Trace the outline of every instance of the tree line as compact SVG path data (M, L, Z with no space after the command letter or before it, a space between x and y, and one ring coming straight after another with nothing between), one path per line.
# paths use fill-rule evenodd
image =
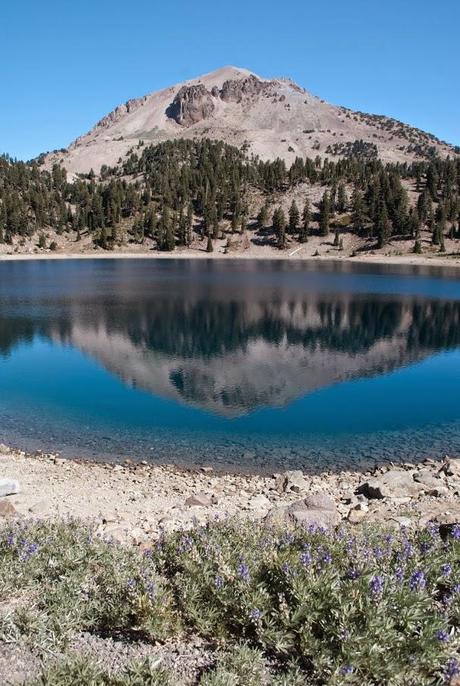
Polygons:
M412 238L415 252L421 252L421 231L430 230L433 244L443 251L446 237L460 239L460 158L434 159L422 162L390 164L358 157L338 160L298 158L288 167L283 160L263 161L257 158L248 158L242 150L218 141L206 140L176 140L146 147L142 142L114 167L103 166L98 177L93 171L70 182L63 167L55 164L50 171L43 169L38 161L27 163L14 160L6 155L0 157L0 242L8 243L37 235L39 247L48 247L45 232L52 227L58 235L66 233L76 241L89 234L95 244L107 249L115 248L123 239L140 244L149 238L159 250L171 251L177 246L190 246L195 236L206 241L211 251L214 239L243 233L250 227L269 237L282 249L290 236L303 243L314 233L324 236L334 233L334 243L340 248L343 232L348 231L374 241L377 247L382 247L395 237ZM300 188L306 192L302 204L291 201L288 212L285 196ZM310 186L319 192L319 200L311 202Z

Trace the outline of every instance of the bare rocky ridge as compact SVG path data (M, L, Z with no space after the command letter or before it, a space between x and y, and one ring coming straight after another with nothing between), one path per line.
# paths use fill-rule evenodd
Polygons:
M101 165L114 165L142 140L146 143L156 143L169 139L203 137L217 139L246 149L248 153L267 159L281 158L291 164L296 157L328 157L332 159L359 154L393 162L424 159L435 153L443 157L455 154L454 148L429 134L382 115L372 115L329 104L287 79L264 79L245 69L226 67L206 75L143 97L129 100L101 119L90 131L73 142L67 150L51 153L46 158L46 164L61 163L72 173L99 172Z

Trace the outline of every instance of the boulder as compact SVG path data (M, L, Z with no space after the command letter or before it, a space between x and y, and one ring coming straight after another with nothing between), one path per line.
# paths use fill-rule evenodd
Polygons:
M441 469L447 476L460 477L460 459L456 458L446 458L446 459Z
M426 469L427 470L421 470L415 473L413 478L416 482L421 484L429 488L437 488L442 485L441 479L433 474L430 470Z
M211 497L203 493L198 493L190 496L186 499L185 504L188 507L210 507L213 503Z
M283 525L287 524L301 526L305 528L312 526L319 526L327 528L335 527L340 520L340 516L338 512L334 501L330 497L320 494L312 494L303 499L286 506L274 508L267 514L266 521L269 523Z
M0 518L7 518L15 516L17 513L15 508L11 502L7 500L0 500Z
M277 490L281 492L288 492L290 491L298 493L307 489L308 485L301 470L291 470L277 476L275 483Z
M356 493L365 495L369 499L417 497L421 491L425 490L422 484L415 481L412 473L405 471L391 470L378 477L371 479L358 486Z
M17 494L20 490L19 482L13 478L7 477L5 478L0 478L0 497Z

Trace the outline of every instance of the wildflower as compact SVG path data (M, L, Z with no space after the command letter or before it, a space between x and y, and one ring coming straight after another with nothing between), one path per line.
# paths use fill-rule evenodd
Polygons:
M380 594L383 592L384 584L384 577L380 575L374 575L371 580L370 585L371 593L375 596Z
M136 580L132 578L129 578L126 584L129 590L133 590L136 586Z
M147 593L150 599L151 600L153 600L155 598L156 594L156 584L153 582L149 582L147 585Z
M224 585L224 581L222 577L218 575L216 575L214 582L214 584L217 589L221 589L223 586Z
M353 673L354 670L353 669L352 665L346 664L348 665L345 665L341 668L340 673L343 675L347 675Z
M256 620L256 621L260 619L262 614L260 610L256 608L254 608L250 610L249 615L250 618Z
M444 563L446 564L441 565L441 574L444 576L449 576L452 572L452 566L448 563Z
M456 540L460 540L460 526L457 524L453 526L451 533L452 537Z
M250 575L249 569L247 565L243 563L241 563L238 567L238 575L245 581L249 581Z
M322 557L322 562L327 565L328 563L329 565L332 561L332 554L331 556L330 552L326 552Z
M426 580L424 572L420 570L417 570L411 575L409 583L411 591L423 590L426 585Z
M285 574L289 574L290 570L290 566L288 562L284 562L282 565L282 570Z
M436 636L439 641L445 643L449 641L450 637L447 631L441 629L436 632Z
M395 571L395 578L397 582L402 583L404 579L404 572L402 568L401 567L397 567Z
M312 557L311 553L307 550L306 550L300 554L300 562L305 566L309 566L312 562Z
M347 578L351 580L355 580L360 577L360 572L355 568L350 568L347 574Z
M459 666L457 660L451 658L447 663L444 672L444 679L447 684L453 679L453 677L457 676L460 672Z

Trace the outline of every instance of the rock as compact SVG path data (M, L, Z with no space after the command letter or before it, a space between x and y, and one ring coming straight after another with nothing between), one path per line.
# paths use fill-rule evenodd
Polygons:
M360 523L365 519L367 514L366 511L353 508L349 512L347 516L347 520L352 524L356 524Z
M8 478L0 478L0 497L17 494L20 490L19 482L12 478L6 477Z
M441 469L444 473L448 476L460 477L460 459L456 458L447 458L444 463Z
M330 497L320 494L311 494L304 499L295 502L288 506L273 508L267 515L266 520L268 523L279 524L288 524L302 526L306 528L313 525L329 528L334 526L341 520L337 510L335 503Z
M15 516L17 512L15 508L11 502L7 500L0 500L0 517L3 518L7 518Z
M203 493L197 493L197 494L190 496L186 499L185 504L188 507L193 507L197 506L200 507L210 507L213 503L211 497L210 497Z
M336 511L336 505L334 500L329 496L322 494L310 494L302 501L297 502L303 502L305 506L309 509L331 511Z
M418 483L420 483L427 487L432 488L438 488L442 483L439 477L434 476L430 470L422 470L415 473L413 479Z
M277 490L281 492L286 492L290 491L295 492L299 492L307 489L308 485L301 470L291 470L277 476L275 482Z
M271 507L271 503L269 499L265 495L261 494L257 494L249 500L248 507L253 510L265 510Z
M269 90L269 85L267 82L263 82L252 74L242 79L231 79L224 82L220 94L222 100L226 102L239 102L248 97L257 95L264 91Z
M2 443L0 443L0 453L7 454L11 453L11 449L6 445Z
M212 466L203 466L200 471L205 474L212 473L214 470Z
M167 116L175 121L182 126L190 126L210 117L213 113L215 109L214 97L206 88L203 84L195 84L182 86L169 106L166 111Z
M369 480L360 485L356 490L356 494L363 494L369 499L397 498L406 497L417 497L424 488L422 484L416 482L410 472L395 470L390 470L381 476Z

